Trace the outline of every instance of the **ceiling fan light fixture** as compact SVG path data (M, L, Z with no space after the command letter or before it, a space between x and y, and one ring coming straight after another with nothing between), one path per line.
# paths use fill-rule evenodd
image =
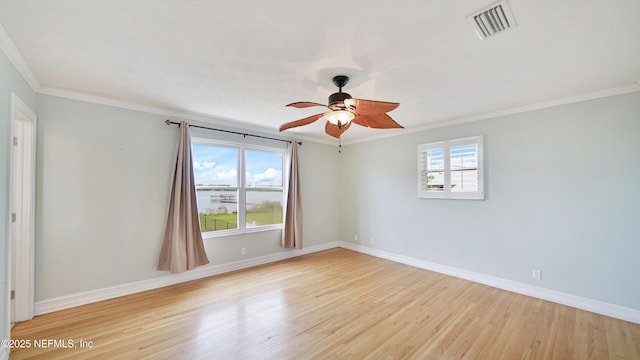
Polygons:
M303 101L291 103L285 106L300 108L306 108L316 106L328 108L330 111L313 115L297 120L282 124L279 129L281 131L310 124L321 118L326 119L325 128L325 132L329 135L339 139L342 134L354 123L363 127L380 129L403 128L403 126L394 121L387 113L398 107L400 103L358 99L354 99L347 93L342 92L342 89L349 79L347 75L338 75L333 78L333 83L340 88L338 92L330 95L328 99L328 105L313 102Z
M343 126L350 122L356 116L351 111L343 110L335 110L325 114L326 119L331 123L339 127Z

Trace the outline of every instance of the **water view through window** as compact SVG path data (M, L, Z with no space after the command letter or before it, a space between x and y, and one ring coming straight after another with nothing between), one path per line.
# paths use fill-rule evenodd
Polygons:
M253 228L283 223L283 166L284 152L278 149L270 150L247 148L243 145L233 146L194 142L192 147L194 172L196 184L198 209L202 232Z

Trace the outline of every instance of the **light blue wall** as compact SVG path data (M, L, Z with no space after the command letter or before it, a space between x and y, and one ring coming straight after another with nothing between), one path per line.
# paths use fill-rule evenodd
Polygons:
M9 159L11 119L10 116L10 102L11 92L13 92L21 98L27 105L33 109L36 107L36 96L34 91L30 88L28 84L19 74L13 65L2 51L0 51L0 159L1 163L0 170L0 231L3 240L0 246L2 253L0 257L0 279L2 279L2 289L0 299L0 338L5 339L9 338L4 325L8 320L5 312L9 291L7 281L7 256L6 251L8 219L7 206L10 192L8 179L9 173Z
M436 129L413 134L346 146L341 161L341 240L354 242L354 235L358 235L360 244L419 259L534 285L640 310L640 224L640 92L621 95ZM478 135L485 135L486 201L417 199L417 145L434 141ZM542 269L542 281L531 280L532 268Z
M357 234L361 244L404 255L628 307L640 309L640 272L636 271L640 252L640 232L637 221L640 210L640 191L636 181L640 176L640 93L633 93L431 130L392 138L347 146L340 156L335 147L307 142L300 148L305 244L309 246L337 240L352 241ZM36 301L167 275L155 270L165 216L170 164L178 127L165 127L163 116L43 95L36 95L1 52L0 55L0 107L0 156L6 164L0 168L0 200L3 205L8 199L9 91L14 91L38 112L36 266ZM417 199L416 147L421 143L476 135L485 134L486 201ZM204 240L213 265L241 259L239 248L247 247L249 257L281 252L279 230ZM6 235L7 217L5 205L0 207L0 230ZM531 268L542 269L543 281L531 280ZM0 277L6 278L5 256L1 256ZM6 295L0 301L0 309L5 307ZM6 320L2 311L0 321Z
M165 125L163 116L45 95L38 95L39 126L38 131L37 198L36 277L36 302L66 295L164 276L169 273L155 271L163 235L172 159L179 127ZM338 228L324 225L337 223L337 190L322 183L325 176L336 179L338 168L334 147L306 142L299 149L300 172L304 211L304 245L309 246L338 240ZM212 265L284 251L280 246L281 230L205 239L205 246ZM191 135L238 141L243 137L194 129ZM240 256L240 247L247 247L247 257Z

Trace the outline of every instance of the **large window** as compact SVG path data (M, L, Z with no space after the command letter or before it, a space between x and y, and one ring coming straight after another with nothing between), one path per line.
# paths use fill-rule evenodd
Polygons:
M482 153L483 139L481 135L473 137L418 145L418 197L423 198L479 199L484 199L484 193L482 177Z
M201 233L224 235L231 233L276 228L281 228L283 220L283 169L285 153L284 149L268 148L239 144L226 143L200 139L193 139L193 160Z

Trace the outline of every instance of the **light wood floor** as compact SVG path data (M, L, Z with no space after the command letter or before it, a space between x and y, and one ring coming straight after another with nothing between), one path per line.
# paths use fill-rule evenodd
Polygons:
M342 249L334 249L280 262L39 316L30 321L17 324L12 331L12 339L73 341L74 349L39 348L12 350L11 359L328 359L640 359L640 325L631 323L512 293ZM93 342L93 348L82 348L80 340Z

